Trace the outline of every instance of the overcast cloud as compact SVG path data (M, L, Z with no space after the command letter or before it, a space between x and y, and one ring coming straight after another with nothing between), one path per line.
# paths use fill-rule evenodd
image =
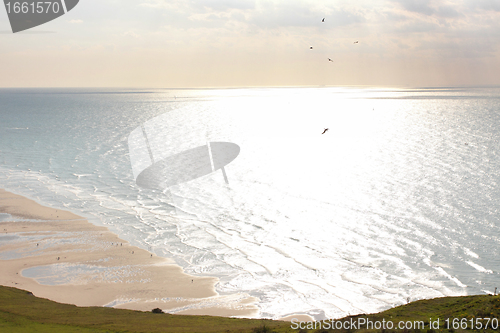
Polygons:
M0 34L1 71L15 72L17 76L6 79L4 74L0 81L1 86L30 84L34 86L52 84L63 85L194 86L365 84L370 85L453 85L500 84L499 48L500 2L495 0L465 0L457 1L435 0L337 1L296 0L83 0L63 18L33 29L33 31L55 31L55 34ZM58 59L58 64L78 61L80 68L63 72L52 59ZM0 30L10 30L5 11L0 10ZM40 78L50 71L60 73L53 79L41 82ZM333 58L335 63L328 63L327 58ZM449 72L459 73L451 78ZM425 77L434 77L428 83ZM100 74L90 74L94 70Z

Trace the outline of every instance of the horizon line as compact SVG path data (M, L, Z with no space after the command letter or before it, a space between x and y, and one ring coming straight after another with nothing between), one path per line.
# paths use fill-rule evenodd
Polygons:
M312 88L316 89L321 88L352 88L375 89L400 89L404 90L409 89L420 89L424 90L433 89L487 88L500 88L500 84L487 84L485 85L461 85L425 86L393 85L322 85L292 85L288 86L284 85L254 86L225 86L175 87L152 87L114 86L12 86L10 87L6 86L0 87L0 89L81 89L123 89L140 90L144 89L167 90L218 90L241 89L283 89L306 88Z

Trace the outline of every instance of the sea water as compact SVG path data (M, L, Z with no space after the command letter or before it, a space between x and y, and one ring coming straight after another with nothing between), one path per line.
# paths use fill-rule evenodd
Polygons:
M245 292L259 298L260 317L275 318L302 312L319 319L378 311L414 300L444 296L492 293L499 285L500 195L499 186L500 88L400 89L314 88L256 88L252 89L0 89L0 186L51 206L79 213L94 224L107 226L120 237L162 256L173 258L187 273L219 277L218 293ZM233 143L241 149L237 157L220 170L166 188L148 189L137 185L131 161L137 153L159 159L215 142ZM146 134L151 151L138 152L130 142L131 133L139 128Z

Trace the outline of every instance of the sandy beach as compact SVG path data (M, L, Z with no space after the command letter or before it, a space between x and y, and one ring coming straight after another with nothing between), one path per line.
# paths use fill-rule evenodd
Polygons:
M79 216L67 211L43 206L32 200L0 189L0 262L2 266L0 273L0 284L30 291L36 296L79 306L110 306L129 309L148 311L158 307L169 313L248 317L254 317L258 315L257 299L244 294L220 295L214 290L218 279L211 277L198 277L187 275L173 260L158 257L147 251L131 245L104 227L96 226Z

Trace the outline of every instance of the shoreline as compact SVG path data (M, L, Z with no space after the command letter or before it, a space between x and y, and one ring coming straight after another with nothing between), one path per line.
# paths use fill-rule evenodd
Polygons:
M258 299L242 293L219 295L214 288L219 279L212 277L199 277L186 274L173 260L157 256L145 250L129 244L103 226L96 226L84 218L68 211L43 206L25 197L0 189L0 258L3 268L0 273L0 285L9 286L30 291L35 295L58 302L72 304L79 306L103 306L145 311L150 311L154 308L160 308L166 313L256 318L259 312L257 305Z

